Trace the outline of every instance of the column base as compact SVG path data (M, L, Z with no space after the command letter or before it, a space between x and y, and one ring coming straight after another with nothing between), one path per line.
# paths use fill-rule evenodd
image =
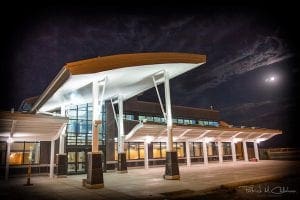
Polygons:
M126 157L126 153L118 153L118 161L117 172L120 173L127 173L127 168Z
M82 179L82 182L83 186L89 189L95 189L104 188L104 184L95 184L91 185L93 184L89 184L85 181L87 181L87 179Z
M67 176L67 154L56 154L57 160L57 171L55 177L60 178L66 178Z
M166 161L165 172L164 179L169 180L178 180L180 179L179 170L177 154L177 152L175 151L171 152L166 152Z
M88 160L87 175L87 179L83 179L83 186L90 189L101 188L105 187L104 186L103 175L102 166L101 153L99 152L88 152Z

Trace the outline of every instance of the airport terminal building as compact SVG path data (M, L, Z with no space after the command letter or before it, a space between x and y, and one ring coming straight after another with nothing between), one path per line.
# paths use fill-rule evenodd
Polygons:
M49 173L51 177L55 175L80 174L87 173L87 184L99 186L104 177L95 169L100 169L104 172L115 171L122 173L127 173L127 167L143 167L147 168L162 165L166 166L164 179L179 179L180 175L178 165L207 164L211 162L229 162L248 161L254 159L259 160L258 143L283 132L278 130L230 125L221 120L217 110L186 107L171 104L169 79L191 70L205 63L206 59L204 55L180 53L139 53L100 57L66 64L42 94L38 97L24 100L18 112L0 112L0 142L1 174L5 178L19 174L26 174L28 164L32 166L32 173ZM157 93L157 103L140 101L138 95L154 86ZM164 99L157 88L160 84L164 85Z

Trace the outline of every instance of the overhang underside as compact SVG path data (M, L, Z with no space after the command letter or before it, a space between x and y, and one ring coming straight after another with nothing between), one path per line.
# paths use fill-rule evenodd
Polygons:
M63 85L40 107L39 111L43 112L47 111L51 111L56 109L63 105L68 105L72 104L77 105L92 102L92 83L95 81L107 80L105 87L105 92L103 98L104 100L108 100L117 96L122 96L124 101L138 94L154 87L152 76L157 75L157 85L163 83L163 73L167 72L170 79L193 69L203 64L204 63L165 63L163 64L158 64L134 66L116 69L89 74L71 75Z
M65 127L68 120L67 118L36 115L17 113L0 113L0 141L7 141L8 138L12 138L13 141L47 141L56 140L62 132Z
M174 142L183 142L187 141L192 142L212 142L216 141L229 142L233 141L236 142L245 141L250 142L259 141L266 141L274 136L282 133L281 131L277 130L258 128L241 128L219 127L205 127L182 125L174 125L172 129L173 139ZM156 124L139 123L125 138L125 142L167 142L167 129L166 125Z

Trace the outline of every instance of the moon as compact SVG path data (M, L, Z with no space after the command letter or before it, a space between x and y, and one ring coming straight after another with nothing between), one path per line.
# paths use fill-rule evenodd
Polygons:
M275 76L271 76L267 78L266 77L265 82L275 82L277 78Z

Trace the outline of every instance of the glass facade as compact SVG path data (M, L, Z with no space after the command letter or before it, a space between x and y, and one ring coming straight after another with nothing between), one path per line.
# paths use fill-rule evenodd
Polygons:
M66 150L68 157L68 173L86 173L86 164L87 152L91 151L92 137L92 123L93 109L92 104L88 104L76 105L72 105L66 108L66 113L69 118L69 120L66 131L67 138L66 141ZM99 134L99 149L102 149L105 153L105 145L106 123L106 119L105 104L102 109L102 121L101 125L98 130Z
M142 142L125 142L124 146L127 160L137 160L144 159L144 143ZM166 143L164 142L155 142L150 144L153 144L148 146L152 146L152 158L150 155L149 158L157 159L164 158L166 157ZM176 150L179 158L181 157L185 157L185 144L183 143L178 142L177 144L176 141L173 145L174 150ZM117 150L117 143L115 143L115 160L117 160L118 153ZM151 155L151 153L148 154Z
M174 124L192 125L208 126L217 127L219 126L219 122L215 121L207 120L198 120L194 119L178 118L173 118L172 120ZM139 115L138 118L139 121L143 121L145 120L149 122L164 123L166 123L164 118L160 116L143 115Z

